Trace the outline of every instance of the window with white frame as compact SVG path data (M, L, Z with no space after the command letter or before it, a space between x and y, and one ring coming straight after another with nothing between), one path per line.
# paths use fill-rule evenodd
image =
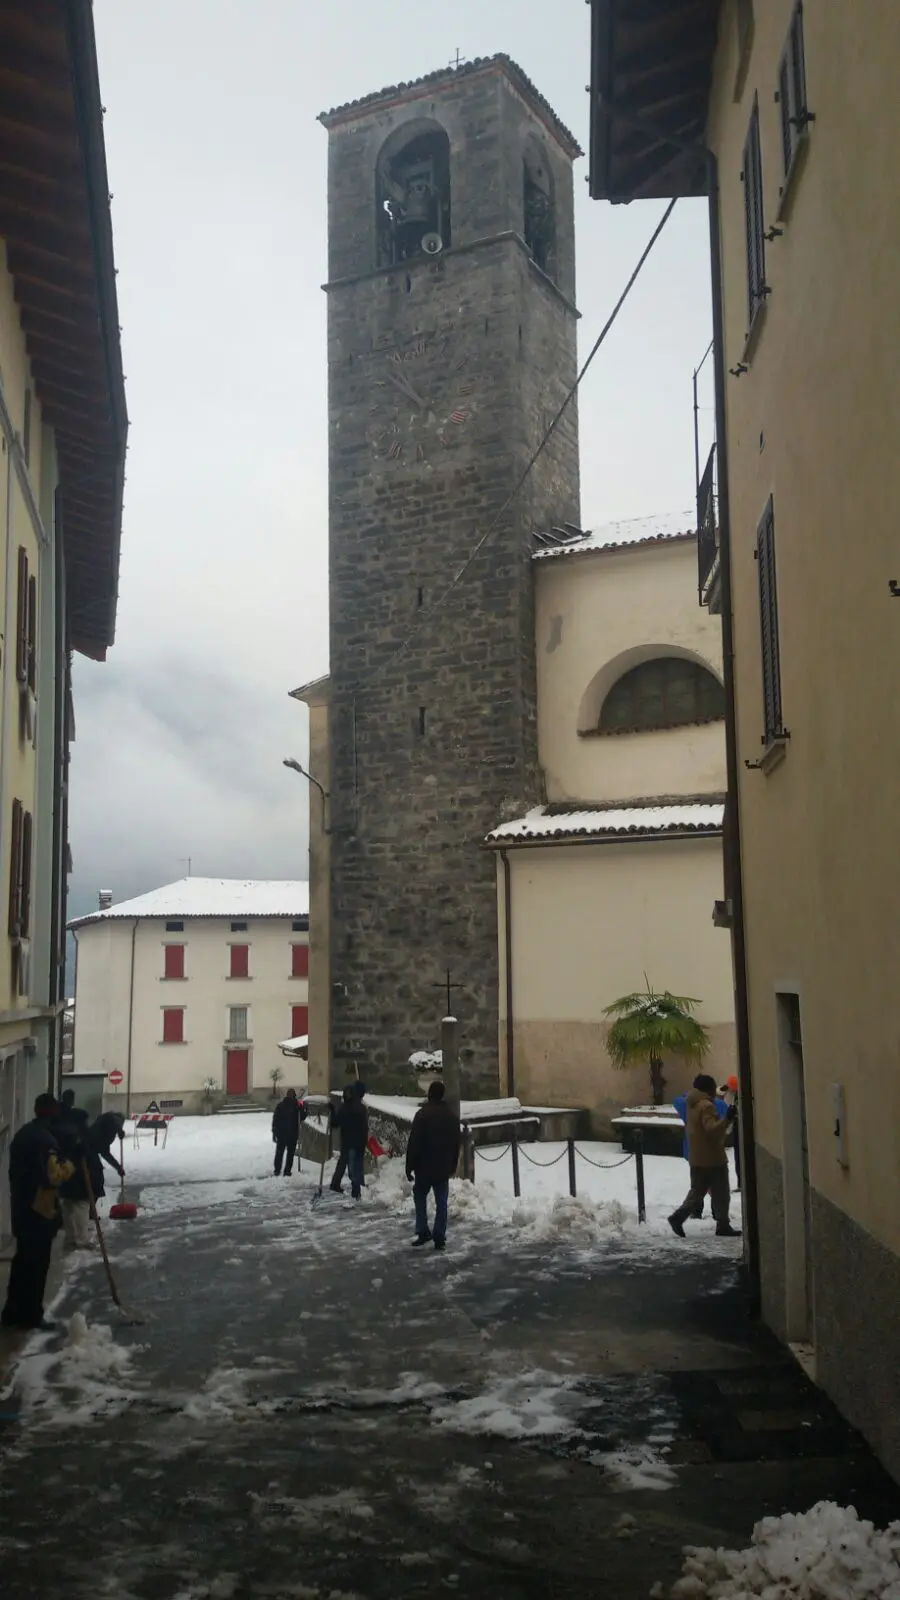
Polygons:
M230 1041L243 1041L249 1038L249 1008L245 1006L235 1006L229 1008L229 1024L228 1035Z

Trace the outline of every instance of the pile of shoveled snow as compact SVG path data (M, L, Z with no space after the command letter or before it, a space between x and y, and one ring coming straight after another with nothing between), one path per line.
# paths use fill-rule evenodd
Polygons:
M754 1527L750 1548L739 1551L687 1547L684 1574L669 1591L670 1600L795 1600L900 1600L900 1521L879 1532L870 1521L860 1519L855 1509L821 1501L806 1513L765 1518ZM661 1600L665 1592L659 1584L652 1593Z
M564 1241L578 1245L590 1245L624 1229L627 1221L625 1210L618 1200L595 1200L587 1196L551 1195L538 1194L532 1202L504 1193L490 1183L471 1183L455 1178L451 1183L450 1210L452 1222L460 1219L504 1225L514 1230L520 1242L537 1244ZM379 1200L397 1211L411 1211L411 1185L405 1176L404 1162L400 1157L381 1162L372 1186Z
M62 1353L63 1372L73 1379L77 1373L82 1379L101 1380L125 1377L130 1370L132 1351L116 1344L111 1327L99 1324L89 1325L84 1315L76 1311L69 1321L66 1341Z

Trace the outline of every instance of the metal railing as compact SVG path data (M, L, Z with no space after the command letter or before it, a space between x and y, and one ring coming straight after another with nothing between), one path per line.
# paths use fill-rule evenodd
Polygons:
M715 599L719 570L719 538L717 492L717 447L714 442L710 450L706 465L697 486L698 570L698 584L700 605L708 605Z

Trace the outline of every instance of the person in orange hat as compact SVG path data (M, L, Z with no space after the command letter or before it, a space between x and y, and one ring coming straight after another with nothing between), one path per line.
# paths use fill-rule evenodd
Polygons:
M741 1192L741 1155L739 1121L740 1112L739 1101L739 1084L737 1076L733 1075L728 1077L725 1083L720 1087L718 1092L728 1105L734 1107L735 1111L733 1131L731 1142L734 1154L736 1182L736 1191Z

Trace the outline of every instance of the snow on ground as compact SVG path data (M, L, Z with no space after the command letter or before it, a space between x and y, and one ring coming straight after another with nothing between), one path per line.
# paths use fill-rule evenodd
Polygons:
M644 1156L647 1224L638 1228L635 1162L613 1144L578 1140L576 1163L577 1199L569 1196L565 1143L528 1144L520 1147L521 1199L514 1198L511 1151L506 1147L481 1147L476 1151L475 1184L453 1181L451 1204L452 1224L487 1223L503 1226L512 1238L530 1246L563 1242L588 1249L613 1239L638 1245L665 1240L670 1248L684 1250L686 1245L672 1236L666 1220L687 1190L687 1165L677 1157ZM271 1130L268 1116L251 1114L174 1119L165 1148L143 1139L137 1149L125 1140L126 1181L141 1187L141 1210L155 1214L233 1202L239 1196L275 1205L276 1197L292 1187L284 1181L273 1195ZM410 1211L411 1199L402 1157L381 1162L377 1174L368 1178L365 1199L386 1205L391 1211ZM708 1249L713 1227L708 1219L703 1225L688 1224L688 1237ZM318 1184L319 1165L304 1160L299 1176L309 1184ZM740 1196L734 1196L732 1221L740 1227Z
M795 1600L897 1600L900 1595L900 1521L881 1531L859 1517L855 1509L821 1501L806 1513L765 1518L754 1527L750 1548L741 1551L687 1548L684 1573L669 1592L670 1600ZM662 1600L665 1592L660 1585L654 1593Z

